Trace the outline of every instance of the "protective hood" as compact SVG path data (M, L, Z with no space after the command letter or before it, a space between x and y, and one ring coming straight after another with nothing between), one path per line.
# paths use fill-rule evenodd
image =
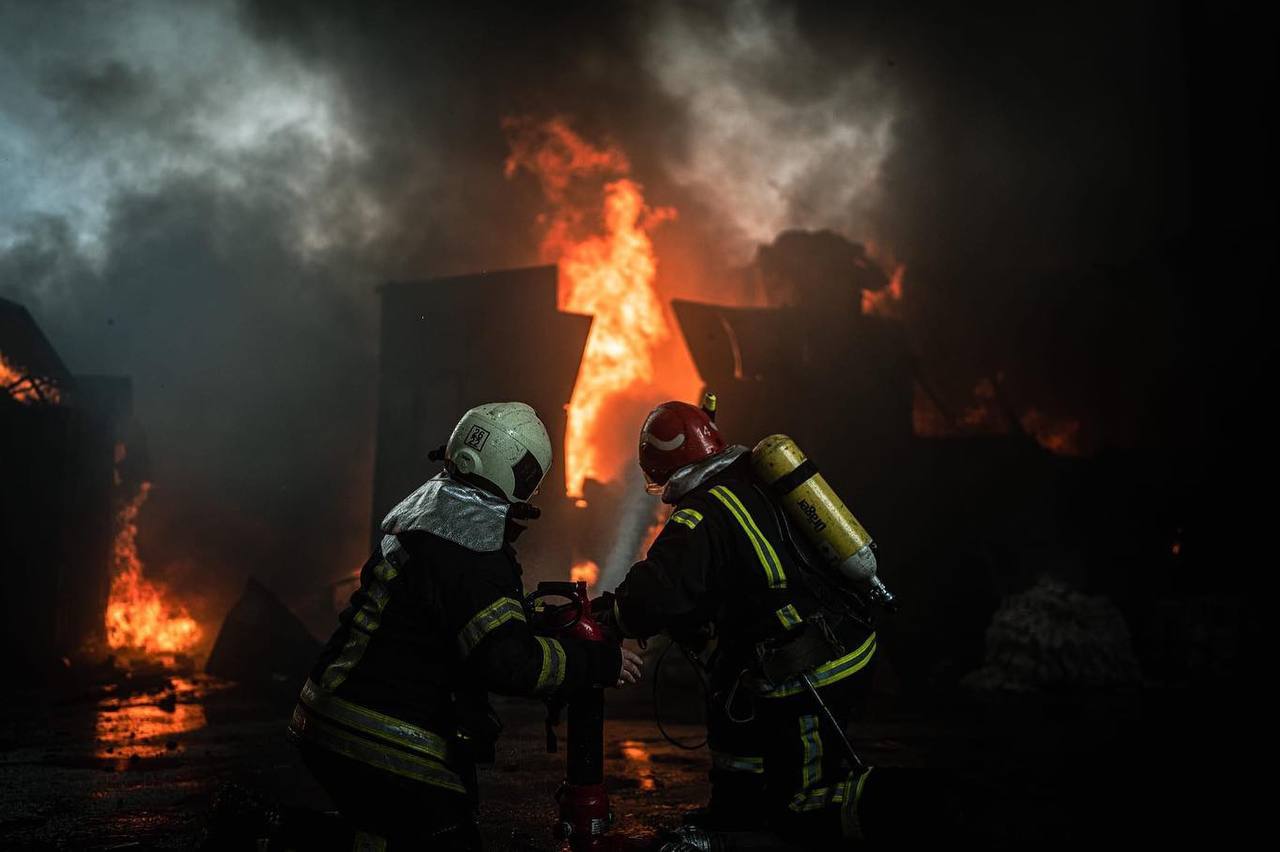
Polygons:
M382 521L381 530L389 536L411 531L427 532L476 552L493 552L503 548L510 504L489 492L451 478L446 472L441 472L400 502Z
M661 498L664 503L673 505L708 479L736 462L748 450L742 445L733 445L712 456L679 469L670 478L662 491Z

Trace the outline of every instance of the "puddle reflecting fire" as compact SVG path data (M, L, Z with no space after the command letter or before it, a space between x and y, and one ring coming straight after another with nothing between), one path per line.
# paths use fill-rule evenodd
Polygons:
M95 725L95 758L106 760L126 761L181 753L184 747L178 736L204 728L207 724L203 699L222 685L203 678L172 677L166 687L155 690L105 698L99 703Z
M648 791L656 789L656 783L653 775L650 752L643 742L636 740L623 740L620 745L621 753L630 766L629 768L639 776L639 789Z

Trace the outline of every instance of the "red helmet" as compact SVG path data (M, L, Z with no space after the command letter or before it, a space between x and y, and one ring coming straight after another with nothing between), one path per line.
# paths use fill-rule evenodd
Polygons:
M651 492L658 493L677 470L723 451L726 447L717 427L706 410L684 402L670 401L660 405L649 414L642 427L639 445L639 461Z

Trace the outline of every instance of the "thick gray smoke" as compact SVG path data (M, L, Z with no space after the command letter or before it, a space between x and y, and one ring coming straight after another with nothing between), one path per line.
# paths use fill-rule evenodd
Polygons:
M1168 70L1176 70L1176 29L1155 27L1142 9L1107 9L1107 26L1077 4L985 16L966 7L926 19L901 11L898 4L843 9L749 0L712 4L416 4L273 2L0 3L0 295L28 304L74 371L132 375L139 418L149 435L155 487L143 518L142 551L156 568L226 600L254 572L298 604L322 582L353 570L367 542L377 282L537 262L537 184L503 179L503 116L566 114L589 139L612 138L627 150L650 201L681 209L659 246L668 294L718 291L720 271L787 227L826 227L886 243L907 266L910 333L936 383L966 394L975 378L1006 368L1010 389L1053 411L1037 394L1053 392L1070 413L1125 430L1144 397L1123 392L1172 346L1169 300L1156 279L1126 273L1182 227L1186 200L1168 189L1182 163Z
M879 58L870 47L836 61L818 55L797 28L795 9L758 0L733 0L720 17L709 19L698 5L663 3L646 38L646 68L679 107L685 142L666 162L672 179L704 200L724 234L723 247L738 262L749 259L758 244L767 243L787 228L832 229L865 239L877 237L881 171L893 145L893 122L899 110L893 82L880 73Z

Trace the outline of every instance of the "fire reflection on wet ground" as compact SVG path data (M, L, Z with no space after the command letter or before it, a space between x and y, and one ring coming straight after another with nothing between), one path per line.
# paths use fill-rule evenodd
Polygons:
M627 769L629 774L638 779L640 789L645 791L657 789L652 765L650 752L643 742L636 740L625 740L620 743L620 750L628 765Z
M117 761L123 768L129 761L181 753L185 747L178 735L200 730L207 724L203 701L211 692L226 688L227 684L202 676L170 678L162 690L109 695L97 704L94 735L95 744L94 757L104 761Z

